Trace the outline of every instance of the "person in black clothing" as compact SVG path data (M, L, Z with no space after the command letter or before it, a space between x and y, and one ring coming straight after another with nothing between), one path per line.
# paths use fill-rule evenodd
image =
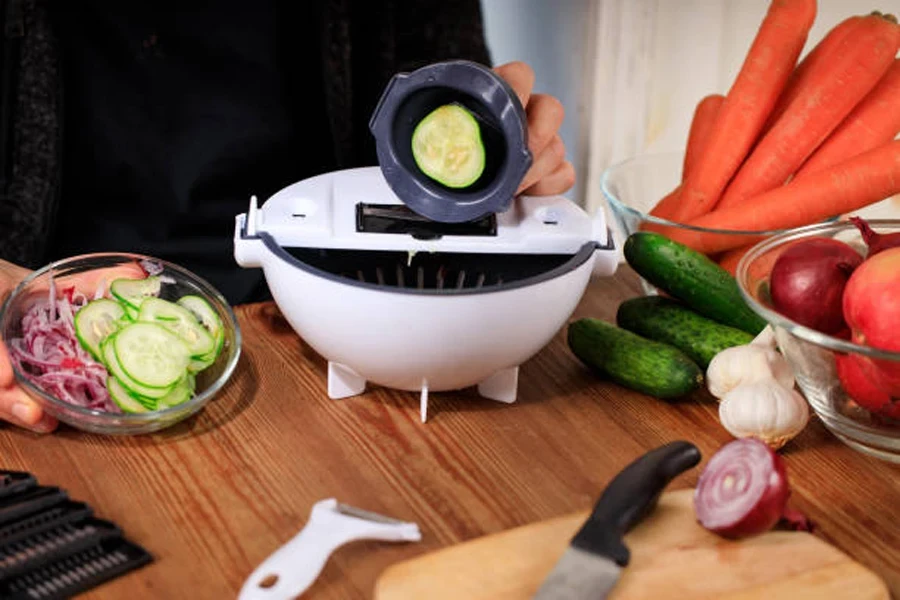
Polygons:
M3 33L0 139L0 301L29 270L59 258L95 251L131 251L156 256L184 266L210 281L233 304L267 299L269 294L260 270L241 269L233 259L234 216L244 211L251 194L263 199L290 183L327 171L377 164L368 120L390 76L445 59L470 59L491 66L478 0L289 1L277 0L199 2L195 0L0 0ZM574 184L574 172L557 131L564 117L561 103L550 95L532 93L534 75L526 63L514 62L494 68L517 92L529 117L529 145L536 159L519 190L534 194L562 194ZM0 344L0 418L37 431L50 431L57 425L16 387L4 348Z

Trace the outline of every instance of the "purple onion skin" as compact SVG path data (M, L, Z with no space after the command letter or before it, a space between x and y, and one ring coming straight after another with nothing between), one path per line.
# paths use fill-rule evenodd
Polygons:
M813 238L795 244L781 254L772 268L769 284L773 307L784 316L800 324L829 335L837 334L846 328L842 305L843 291L852 273L863 262L863 257L846 243L826 238Z
M767 471L764 491L759 500L738 520L731 524L718 527L712 527L705 523L703 517L707 516L707 506L697 506L701 502L707 479L712 479L714 474L705 469L698 481L697 488L698 500L694 503L698 520L703 527L726 539L737 539L762 534L774 528L785 514L790 493L785 463L781 457L762 442L751 438L743 438L734 441L729 444L744 444L755 443L764 445L771 460L772 468Z

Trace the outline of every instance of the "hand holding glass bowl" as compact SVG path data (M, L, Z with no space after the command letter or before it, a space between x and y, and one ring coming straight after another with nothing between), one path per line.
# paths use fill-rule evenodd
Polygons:
M796 242L817 238L829 238L847 243L863 256L867 256L867 246L856 226L849 222L841 221L803 227L774 236L756 245L742 258L737 267L736 277L742 295L749 306L773 327L778 344L792 368L799 387L824 425L846 444L864 453L900 464L900 397L890 406L879 404L881 410L869 410L866 405L874 406L872 396L881 394L883 399L891 397L877 381L878 372L839 372L854 364L878 364L880 369L890 373L900 373L900 352L856 344L840 335L829 335L798 323L786 317L773 306L770 293L771 271L779 255ZM900 233L900 219L874 219L867 222L878 234ZM869 300L891 304L900 303L900 290L883 297Z
M206 302L222 325L221 349L217 352L214 362L194 374L194 391L185 401L152 410L129 412L117 410L114 404L93 401L82 405L49 392L50 386L39 385L33 373L27 373L28 365L17 360L12 360L15 377L22 389L41 406L46 413L77 429L102 434L144 434L167 428L197 413L221 390L234 371L240 354L241 336L238 324L230 306L217 290L198 276L179 266L147 256L125 253L99 253L70 258L52 263L32 273L13 290L0 309L0 339L13 355L12 346L23 343L23 317L40 312L38 307L61 299L64 312L74 303L79 306L100 295L110 298L109 285L115 277L130 276L138 278L153 273L163 280L157 297L174 302L185 296L197 296ZM103 370L96 377L101 381L105 380L105 367L98 362L90 368ZM59 315L71 324L72 315ZM95 382L81 382L86 388L90 388ZM67 343L74 346L71 337Z

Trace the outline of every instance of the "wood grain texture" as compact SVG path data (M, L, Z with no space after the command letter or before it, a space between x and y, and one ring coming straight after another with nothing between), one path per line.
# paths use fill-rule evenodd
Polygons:
M789 531L773 531L737 541L723 540L697 524L692 505L693 489L685 489L664 493L654 511L624 538L632 556L607 600L685 600L741 600L749 597L770 600L795 600L802 597L819 600L889 600L887 587L877 575L813 534ZM533 598L589 514L587 510L570 515L542 521L473 540L392 565L380 576L375 589L375 600L457 600L526 600Z
M715 402L705 394L668 404L597 379L573 359L565 345L563 330L546 349L521 367L519 401L508 405L480 399L473 391L433 394L427 424L419 422L417 394L372 388L363 396L338 401L327 399L324 361L298 339L271 303L238 307L244 340L241 363L221 397L193 419L160 434L130 438L101 437L64 429L43 438L6 425L0 426L0 467L33 471L43 483L65 487L72 497L89 502L100 516L114 521L158 558L154 564L85 595L84 599L232 598L255 567L303 526L314 502L327 497L419 524L424 536L420 543L361 542L346 546L334 554L307 597L331 599L372 598L376 578L391 564L458 542L589 508L609 479L645 450L679 438L696 443L706 459L731 438L717 422ZM794 490L792 503L816 521L821 536L882 576L896 595L900 595L900 529L895 518L900 501L900 468L851 451L815 421L783 451ZM618 303L639 293L637 278L623 266L615 277L593 281L576 313L613 321ZM702 464L674 481L669 490L693 486Z

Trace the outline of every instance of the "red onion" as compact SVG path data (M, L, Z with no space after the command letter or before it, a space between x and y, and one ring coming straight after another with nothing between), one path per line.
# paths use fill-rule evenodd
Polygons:
M874 231L865 220L859 217L851 217L849 220L858 228L868 248L867 258L873 256L879 252L894 247L900 247L900 232L888 234L880 234Z
M55 283L51 277L47 300L36 303L22 316L22 337L11 339L8 348L11 359L24 377L46 392L62 400L79 406L111 412L122 412L110 398L106 386L107 370L99 363L82 347L75 334L74 323L74 314L89 301L87 297L70 287L57 291Z
M725 445L713 456L700 475L694 496L694 506L696 517L702 526L723 537L731 539L763 533L771 529L787 515L793 523L799 520L795 511L787 511L787 501L790 493L785 466L781 458L764 443L756 438L741 438Z
M834 334L845 328L842 303L843 291L851 274L863 262L863 257L846 243L826 238L812 238L791 246L780 255L773 266L770 277L770 292L774 308L789 319L823 333Z

